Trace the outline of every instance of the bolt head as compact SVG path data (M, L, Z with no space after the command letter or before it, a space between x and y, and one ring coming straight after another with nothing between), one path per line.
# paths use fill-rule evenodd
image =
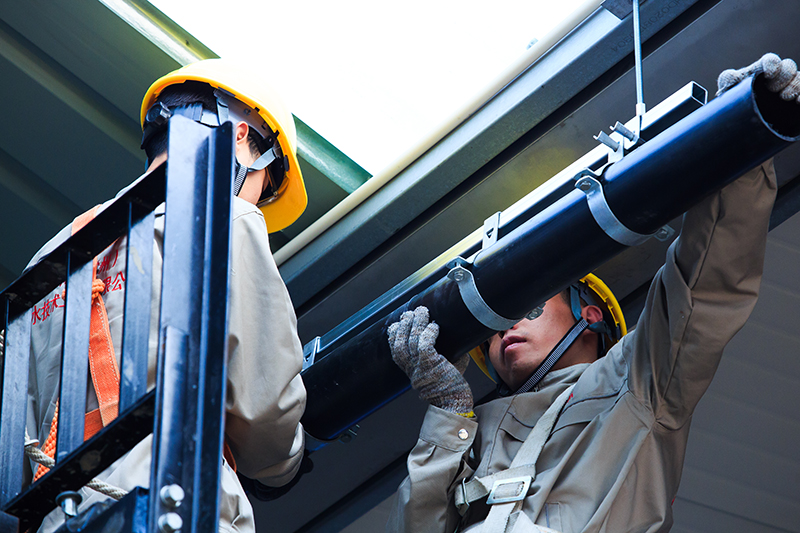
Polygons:
M78 492L70 491L66 491L59 494L56 499L56 503L61 507L65 515L69 518L76 516L78 512L78 507L82 500L82 496Z
M182 529L183 523L181 516L174 512L169 512L159 516L158 523L159 530L163 533L176 533Z
M181 486L173 484L162 487L159 494L162 502L164 505L172 509L179 507L185 497L185 493Z
M585 192L591 189L591 182L588 180L582 180L578 182L578 187L580 190Z
M464 272L460 271L456 271L453 276L453 279L458 282L463 281L465 277L465 276Z

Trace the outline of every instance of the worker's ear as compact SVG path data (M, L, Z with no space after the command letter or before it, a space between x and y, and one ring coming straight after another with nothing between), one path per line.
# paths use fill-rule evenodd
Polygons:
M235 133L235 138L237 146L241 144L247 143L247 136L249 129L248 125L245 122L241 121L236 124Z
M588 305L583 307L581 311L581 316L590 324L602 321L603 317L602 312L598 306L594 305Z

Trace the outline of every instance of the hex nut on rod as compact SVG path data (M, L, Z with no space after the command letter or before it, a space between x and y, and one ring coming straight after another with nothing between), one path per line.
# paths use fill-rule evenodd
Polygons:
M62 509L67 518L71 518L77 515L78 507L82 500L82 496L78 492L70 491L65 491L57 495L56 502Z
M177 533L182 529L183 523L181 516L174 512L169 512L159 517L158 522L159 531L163 533Z

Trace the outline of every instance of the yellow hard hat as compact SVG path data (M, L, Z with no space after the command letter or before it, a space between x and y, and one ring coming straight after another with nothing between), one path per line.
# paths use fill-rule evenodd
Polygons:
M296 153L297 147L297 135L293 117L277 94L263 77L258 69L249 68L223 59L208 59L187 65L164 76L154 82L145 94L142 104L140 121L143 128L148 110L152 107L163 90L167 87L189 81L202 82L232 95L250 109L254 110L272 131L278 133L277 140L283 155L288 159L288 168L272 199L258 203L270 232L280 231L294 222L303 212L307 205L307 196Z
M608 331L607 335L609 342L606 347L606 351L619 341L627 332L626 322L620 305L613 293L607 285L595 275L590 273L578 282L590 290L589 295L595 302L587 301L587 304L599 306L603 314L603 321L608 327Z
M490 361L488 357L488 341L487 341L469 351L469 355L475 363L482 371L485 375L495 383L499 383L500 379Z
M580 297L590 305L597 305L603 313L603 322L597 323L599 327L589 327L589 329L604 336L604 351L606 352L627 333L626 323L621 307L613 293L607 285L595 275L590 273L571 286ZM500 379L488 358L488 340L471 350L469 354L478 367L495 383L499 383ZM580 309L577 309L576 321L580 319ZM572 309L574 315L576 310Z

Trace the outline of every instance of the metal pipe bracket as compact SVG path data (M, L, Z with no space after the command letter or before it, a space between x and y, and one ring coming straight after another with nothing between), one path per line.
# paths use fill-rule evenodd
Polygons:
M630 229L621 222L611 210L604 195L603 188L599 180L593 175L592 171L585 169L576 176L575 187L585 194L591 214L597 223L609 237L624 245L635 246L640 245L655 234L640 234Z
M498 314L485 302L478 289L471 271L467 267L470 263L459 256L448 265L451 269L446 276L457 283L462 300L470 312L481 324L495 331L503 331L511 328L522 319L509 319ZM532 320L539 317L543 311L544 304L536 307L522 318Z
M519 319L510 319L497 314L485 301L482 297L476 285L472 272L465 267L468 263L462 258L457 258L454 265L446 276L457 283L462 300L470 312L480 323L489 328L496 331L503 331L509 329L519 322Z

